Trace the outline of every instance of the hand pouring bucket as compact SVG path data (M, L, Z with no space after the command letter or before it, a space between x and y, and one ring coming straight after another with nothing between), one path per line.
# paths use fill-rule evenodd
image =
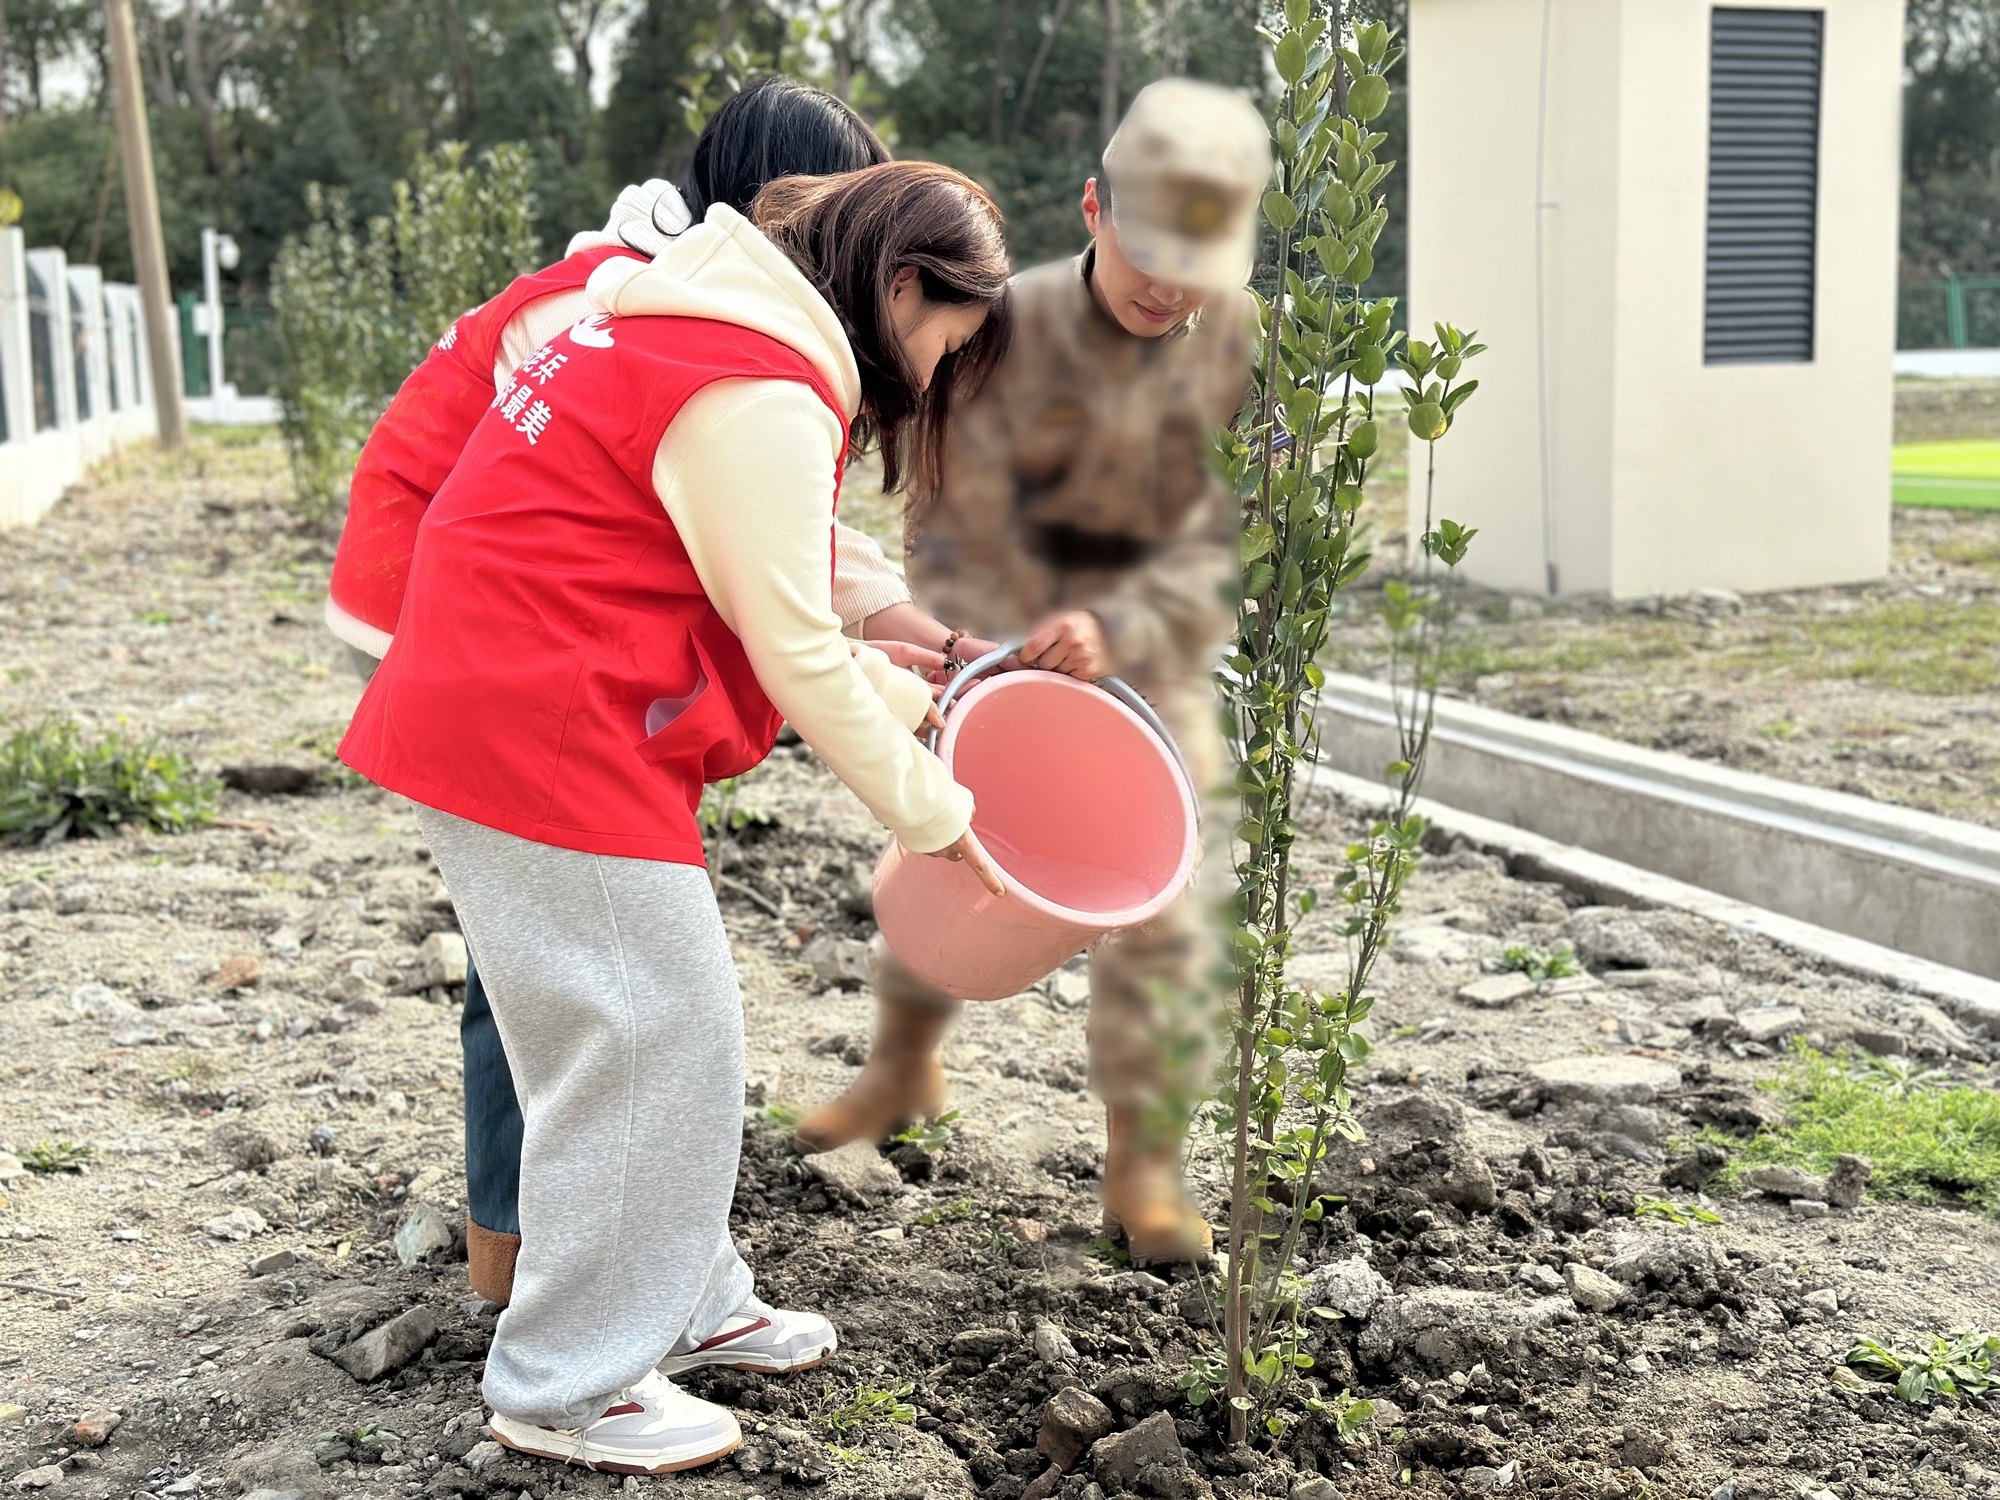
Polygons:
M952 774L976 799L972 832L1007 888L1007 898L994 898L964 864L907 852L893 839L880 858L874 886L875 918L889 947L916 976L961 999L990 1001L1019 993L1103 935L1151 919L1182 894L1189 883L1198 846L1198 813L1191 780L1171 737L1146 700L1114 677L1093 685L1051 671L1018 670L972 683L1019 647L1015 642L965 667L939 700L947 725L931 744Z

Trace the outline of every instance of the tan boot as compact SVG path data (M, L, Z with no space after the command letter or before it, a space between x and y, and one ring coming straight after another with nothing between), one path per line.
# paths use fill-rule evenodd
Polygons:
M1132 1105L1116 1105L1108 1107L1108 1138L1102 1192L1106 1232L1115 1239L1122 1232L1132 1264L1136 1267L1184 1263L1203 1264L1213 1255L1212 1229L1186 1194L1180 1175L1181 1141L1174 1132L1148 1131L1144 1108Z
M798 1146L808 1154L827 1152L861 1139L878 1144L900 1127L916 1119L934 1120L944 1111L947 1089L939 1045L956 1007L881 996L874 1045L860 1075L840 1096L809 1114L794 1132Z
M503 1307L509 1305L517 1260L521 1244L521 1236L486 1229L468 1215L466 1225L468 1260L468 1278L473 1291L488 1301Z

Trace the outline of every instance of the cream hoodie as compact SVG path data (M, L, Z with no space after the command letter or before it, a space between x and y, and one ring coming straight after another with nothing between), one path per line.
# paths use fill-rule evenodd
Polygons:
M714 607L743 643L751 666L775 707L874 815L914 852L930 852L951 844L969 827L973 800L909 731L921 720L930 695L918 678L895 670L879 652L847 642L833 608L827 543L836 468L844 456L844 428L816 393L798 381L733 379L713 383L686 402L662 438L653 467L653 484ZM796 350L823 376L850 420L860 407L860 376L842 326L829 305L785 254L728 205L716 204L702 224L674 238L650 264L622 257L602 264L589 280L588 295L596 310L622 316L669 315L706 318L757 330Z
M688 208L676 189L664 180L654 179L624 188L619 194L602 229L580 232L569 241L565 254L575 254L586 249L623 246L648 257L658 256L692 225ZM836 524L834 606L844 625L857 634L868 617L911 599L906 583L869 535L847 526ZM506 386L514 371L534 352L593 311L584 288L537 298L519 308L504 328L493 373L496 391Z

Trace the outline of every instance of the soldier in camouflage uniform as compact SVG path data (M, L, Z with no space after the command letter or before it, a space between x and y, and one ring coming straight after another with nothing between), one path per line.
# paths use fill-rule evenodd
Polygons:
M981 395L955 414L938 493L912 497L906 519L907 576L918 603L970 634L954 651L964 661L997 640L1027 636L1022 661L1089 679L1116 673L1157 706L1204 790L1221 779L1223 757L1210 674L1232 625L1238 507L1210 460L1213 431L1234 416L1248 383L1253 311L1247 292L1257 205L1271 169L1267 128L1247 100L1218 87L1172 78L1142 91L1104 154L1104 179L1086 182L1081 207L1094 244L1079 258L1030 270L1015 278L1016 335L1009 357ZM1207 925L1192 893L1154 921L1103 940L1090 954L1089 1046L1092 1089L1109 1107L1105 1210L1138 1264L1204 1258L1210 1229L1185 1196L1178 1169L1186 1112L1158 1106L1187 1098L1205 1056L1185 1003L1209 989ZM956 1003L911 976L877 938L874 969L881 1009L876 1047L856 1084L801 1124L801 1143L813 1151L887 1135L900 1121L944 1108L944 1077L937 1049Z

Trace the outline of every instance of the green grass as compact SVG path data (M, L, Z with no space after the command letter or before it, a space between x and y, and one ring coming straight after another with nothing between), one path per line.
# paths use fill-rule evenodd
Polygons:
M1927 695L1965 695L1991 692L2000 687L2000 611L1989 605L1922 600L1885 602L1851 615L1795 617L1758 634L1749 650L1737 646L1725 654L1750 658L1767 669L1781 669L1814 678L1856 680Z
M1438 670L1447 681L1468 684L1482 676L1503 673L1523 674L1587 672L1620 662L1661 660L1684 655L1692 648L1688 632L1676 626L1646 622L1616 630L1596 629L1589 633L1559 632L1546 626L1522 630L1504 644L1486 633L1461 630L1448 634Z
M1893 467L1894 502L1899 505L1957 509L2000 509L2000 441L1949 441L1898 445L1894 450Z
M1786 1099L1789 1114L1781 1127L1761 1133L1738 1151L1731 1172L1762 1165L1788 1165L1828 1173L1841 1153L1862 1153L1875 1163L1867 1191L1878 1197L1930 1203L1964 1203L2000 1218L2000 1093L1972 1087L1919 1087L1880 1068L1829 1057L1800 1046L1768 1087Z

